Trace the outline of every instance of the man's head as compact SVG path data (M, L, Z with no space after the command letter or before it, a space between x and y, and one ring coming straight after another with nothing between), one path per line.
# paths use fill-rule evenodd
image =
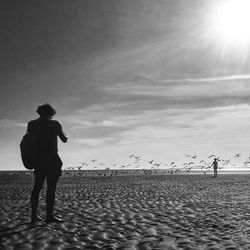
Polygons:
M214 158L214 161L217 161L217 158Z
M46 103L46 104L39 106L38 107L36 112L40 115L40 117L48 119L50 119L56 114L56 110L49 104Z

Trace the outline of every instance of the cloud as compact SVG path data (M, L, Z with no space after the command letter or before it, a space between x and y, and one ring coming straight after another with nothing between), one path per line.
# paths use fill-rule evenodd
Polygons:
M17 127L25 127L28 125L25 123L23 123L16 120L12 120L4 118L5 119L1 119L0 122L0 128L4 128Z
M221 94L228 94L233 91L238 91L239 94L243 94L247 91L250 92L250 88L248 83L250 79L250 74L244 74L242 75L232 75L215 77L201 78L172 78L161 80L143 77L137 77L132 81L121 83L119 83L104 87L105 91L118 94L145 95L174 96L187 95L203 95L201 94L209 95L213 89L217 91L212 91L213 95L218 93ZM225 86L227 87L225 90Z
M202 82L217 82L224 81L241 80L250 80L250 74L240 74L238 75L219 76L217 77L199 78L190 78L170 79L166 79L160 82L163 82L161 83L167 82L173 83L171 82L178 82L182 83L187 82L197 83Z
M114 139L115 138L109 137L104 137L100 138L83 138L73 139L73 143L81 144L82 145L92 147L99 147L104 146L108 144L111 144Z
M146 110L154 110L177 107L180 108L204 108L225 106L248 103L250 99L250 87L249 83L250 79L250 75L227 75L229 76L205 78L185 78L161 80L155 80L149 77L140 77L132 81L114 84L103 87L104 92L110 97L110 100L118 100L122 103L129 103L131 112L138 112Z
M98 124L97 125L97 126L112 127L123 127L125 126L116 122L107 120L104 120L102 121Z
M183 140L187 142L195 138L198 142L204 144L205 140L212 141L210 136L214 135L218 138L225 132L230 134L233 130L235 135L237 132L236 128L243 123L248 123L248 116L246 115L250 110L249 105L239 105L222 107L196 108L169 108L154 110L146 110L135 113L125 113L121 112L114 115L113 109L113 105L109 104L107 105L90 107L86 109L78 110L65 120L65 122L70 121L73 130L71 130L73 141L81 145L98 146L124 145L147 144L152 142L157 143L163 143L170 142L174 144ZM235 123L230 121L231 117L238 119ZM221 130L225 131L221 133Z
M144 148L153 147L162 151L160 147L165 147L166 151L175 152L175 153L188 151L201 154L213 152L219 154L222 152L236 150L246 150L246 146L250 138L248 131L248 125L250 122L250 105L236 105L238 106L223 107L219 108L199 109L188 110L187 113L180 110L171 113L171 116L167 110L165 116L159 123L154 122L148 123L148 125L137 126L121 133L120 138L119 145L139 145Z

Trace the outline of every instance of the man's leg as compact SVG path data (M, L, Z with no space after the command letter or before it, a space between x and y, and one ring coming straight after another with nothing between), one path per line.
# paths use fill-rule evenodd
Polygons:
M47 222L61 222L61 221L53 216L53 211L55 199L55 193L57 185L58 179L59 179L59 175L47 175L47 192L46 196L47 210Z
M39 194L43 186L44 181L45 179L45 175L41 174L35 174L35 181L31 195L31 200L30 198L31 204L32 213L31 216L31 221L34 222L35 222L40 219L38 215L37 214L37 209L39 198Z

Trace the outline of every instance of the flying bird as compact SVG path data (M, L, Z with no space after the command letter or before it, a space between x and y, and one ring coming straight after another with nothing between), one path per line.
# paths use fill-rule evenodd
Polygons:
M208 157L208 158L217 157L213 154L209 156Z
M218 162L220 162L224 160L219 157L216 158Z
M195 155L185 154L185 156L195 159L199 156Z
M153 165L156 167L158 167L162 164L160 163L155 163Z
M222 166L223 164L224 166L229 164L231 160L230 159L228 160L223 160Z

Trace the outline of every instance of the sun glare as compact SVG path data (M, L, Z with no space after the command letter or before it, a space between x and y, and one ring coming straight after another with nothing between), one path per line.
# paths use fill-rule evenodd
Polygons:
M245 45L243 46L249 45L250 41L250 13L249 15L250 7L250 0L226 0L216 5L211 16L210 25L213 36L218 39L222 42L227 45L240 46Z

